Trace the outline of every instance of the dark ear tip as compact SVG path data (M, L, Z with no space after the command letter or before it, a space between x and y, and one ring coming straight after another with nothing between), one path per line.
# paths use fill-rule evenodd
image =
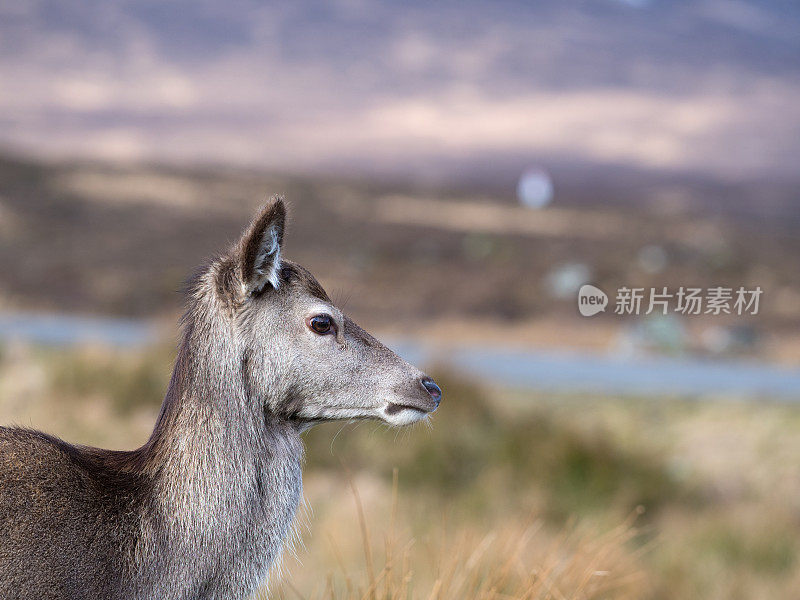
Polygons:
M287 211L285 201L283 195L273 195L262 209L260 214L262 219L266 218L268 222L279 223L282 228L286 219Z
M286 205L285 200L283 195L275 195L270 198L269 205L277 212L281 213L285 215L286 213Z

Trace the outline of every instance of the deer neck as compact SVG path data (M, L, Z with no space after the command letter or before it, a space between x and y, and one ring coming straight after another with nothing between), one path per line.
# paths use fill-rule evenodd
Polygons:
M241 572L241 577L263 578L269 566L279 555L292 524L302 493L301 468L303 448L297 427L264 411L264 399L249 398L240 360L234 359L233 340L223 337L228 332L199 332L190 326L184 335L169 390L147 449L147 467L152 473L161 520L167 525L169 543L205 549L192 568L200 574L206 564L218 564L221 557L230 565L229 573ZM217 344L198 344L200 340L217 339Z

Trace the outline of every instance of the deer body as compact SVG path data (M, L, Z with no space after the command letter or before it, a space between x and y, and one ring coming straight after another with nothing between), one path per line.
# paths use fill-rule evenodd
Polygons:
M418 419L436 408L441 393L432 381L392 353L336 310L314 278L299 265L280 260L285 211L279 200L263 211L232 252L214 261L191 281L183 334L173 375L152 436L140 449L122 452L75 446L34 430L0 427L0 597L7 599L161 599L170 600L247 598L262 583L283 549L302 495L302 430L329 419L379 418L398 426Z

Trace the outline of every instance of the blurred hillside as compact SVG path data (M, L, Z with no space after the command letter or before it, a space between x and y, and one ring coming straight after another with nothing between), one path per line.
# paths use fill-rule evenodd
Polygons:
M590 281L611 293L620 286L664 287L725 285L764 289L758 316L702 315L685 318L680 325L700 336L708 327L745 327L760 343L749 350L791 363L800 355L800 273L788 257L800 255L800 239L788 220L743 219L737 214L703 211L666 199L658 205L625 206L592 182L558 191L554 204L538 211L520 206L513 196L324 177L287 176L242 169L194 169L160 166L119 166L97 163L46 163L7 157L0 159L0 301L8 309L154 317L165 316L171 323L179 309L181 284L202 259L227 247L268 194L284 193L292 208L286 255L308 266L333 296L355 318L383 333L407 333L441 339L501 340L505 344L569 345L605 348L636 318L615 316L612 310L589 321L578 316L575 306L577 285Z

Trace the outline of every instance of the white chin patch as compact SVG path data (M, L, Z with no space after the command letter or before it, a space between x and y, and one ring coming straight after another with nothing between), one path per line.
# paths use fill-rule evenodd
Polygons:
M399 410L393 410L391 411L384 409L384 414L383 419L389 424L396 426L402 426L414 423L426 417L427 413L419 410L407 407L400 407Z

